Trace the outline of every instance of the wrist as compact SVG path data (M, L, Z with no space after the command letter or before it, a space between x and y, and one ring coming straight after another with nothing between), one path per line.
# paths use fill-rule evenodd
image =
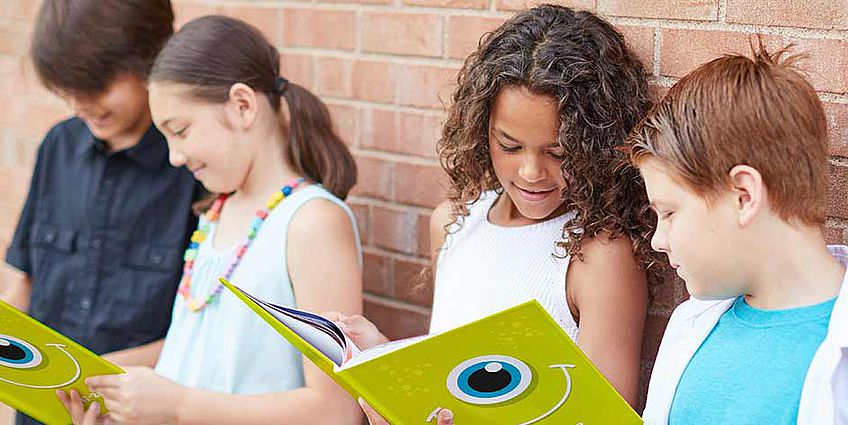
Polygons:
M190 388L175 384L176 390L172 399L174 404L172 410L172 423L179 425L189 423L189 416L190 408L189 408L192 392Z

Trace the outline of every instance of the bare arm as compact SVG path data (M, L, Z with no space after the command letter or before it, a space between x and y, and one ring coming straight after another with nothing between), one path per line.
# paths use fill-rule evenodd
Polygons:
M26 312L29 308L31 292L31 281L29 275L20 271L15 270L10 272L13 276L6 281L6 285L2 289L2 293L0 293L0 299L8 303L20 311ZM12 270L10 267L6 269Z
M646 276L635 260L629 239L621 238L611 241L602 237L587 241L582 247L584 261L572 258L567 275L567 291L570 305L576 312L579 325L579 346L632 407L637 405L638 399L638 388L640 376L640 357L644 323L647 309L647 285Z
M160 339L146 344L122 350L109 353L102 356L105 359L119 366L125 367L130 366L142 366L153 367L156 365L164 343L164 339Z
M451 206L449 201L444 201L435 208L430 218L429 228L430 244L430 248L433 270L435 271L436 264L439 253L445 241L447 233L446 232L445 227L450 221L450 210Z

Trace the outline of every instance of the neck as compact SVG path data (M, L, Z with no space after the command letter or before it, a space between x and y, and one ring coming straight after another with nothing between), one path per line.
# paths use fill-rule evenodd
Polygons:
M273 192L282 188L290 179L302 177L299 173L295 172L285 159L284 146L283 140L287 140L279 126L273 125L271 129L263 133L254 145L258 147L244 182L237 190L235 196L241 198L265 201Z
M146 110L143 116L130 128L122 134L104 142L111 152L117 152L131 148L139 144L142 138L152 123L152 119L149 110Z
M771 229L770 235L775 235L760 241L751 251L759 258L768 260L758 262L756 267L751 268L750 284L746 293L746 301L753 307L772 310L794 308L817 304L831 299L839 293L846 269L828 252L821 230L814 228L799 229L781 222L783 229Z
M517 227L529 225L546 221L558 217L566 212L564 203L548 216L541 219L535 219L524 216L518 209L510 197L505 192L500 195L491 208L487 217L490 222L497 225L507 227Z

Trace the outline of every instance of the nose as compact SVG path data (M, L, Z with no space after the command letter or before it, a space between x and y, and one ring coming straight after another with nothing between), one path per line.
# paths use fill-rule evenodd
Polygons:
M533 183L545 179L546 175L546 171L539 156L533 153L529 153L523 157L523 161L519 170L519 176L528 183Z
M658 224L656 229L653 234L651 240L651 246L655 251L668 253L667 237L663 228Z
M186 159L185 155L178 151L174 149L169 149L169 160L170 164L174 167L180 167L186 164Z

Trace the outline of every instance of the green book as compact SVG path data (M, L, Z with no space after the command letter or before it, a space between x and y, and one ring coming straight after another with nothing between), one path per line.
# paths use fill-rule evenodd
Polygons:
M86 406L95 401L103 405L102 398L88 391L84 381L89 376L124 373L124 371L71 340L37 321L4 302L0 300L0 402L47 424L71 424L71 417L57 397L56 391L75 389L81 394Z
M640 418L537 301L530 301L444 333L392 342L360 352L343 332L329 320L320 315L264 302L222 279L222 283L251 309L354 397L361 397L393 424L435 424L438 410L449 408L458 424L496 424L513 425L542 424L643 424Z

